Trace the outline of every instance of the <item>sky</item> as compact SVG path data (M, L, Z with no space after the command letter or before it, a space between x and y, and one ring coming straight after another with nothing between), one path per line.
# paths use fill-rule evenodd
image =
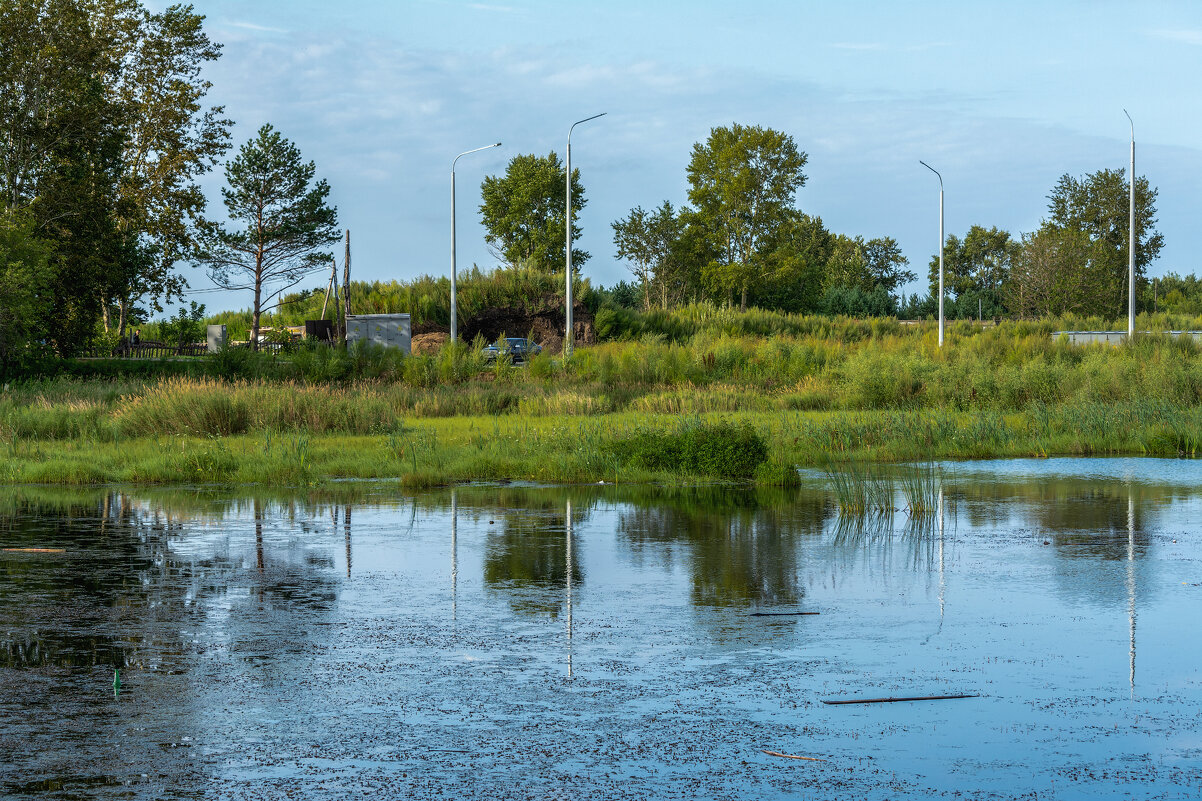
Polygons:
M604 111L607 116L577 127L572 137L572 165L580 170L588 205L580 212L585 277L607 286L633 276L616 258L611 225L635 207L687 204L686 168L693 144L730 123L770 127L789 134L809 157L796 205L839 234L894 237L920 279L905 290L926 292L927 264L938 248L938 180L919 163L920 158L942 172L947 233L962 236L972 224L1001 227L1015 235L1036 230L1046 213L1047 195L1059 177L1128 166L1131 130L1124 109L1134 118L1138 172L1158 188L1158 225L1166 244L1148 274L1202 272L1202 108L1195 85L1202 74L1202 2L977 2L873 2L609 0L602 2L407 0L193 0L211 38L224 44L223 57L204 72L213 85L208 99L235 121L235 149L268 121L295 143L329 183L342 226L351 230L353 279L386 280L450 274L450 165L458 153L498 141L504 146L460 158L457 174L458 268L498 266L479 221L480 183L520 153L563 154L572 122ZM250 294L215 291L200 268L183 269L208 311L250 307ZM213 216L220 215L221 170L203 179Z

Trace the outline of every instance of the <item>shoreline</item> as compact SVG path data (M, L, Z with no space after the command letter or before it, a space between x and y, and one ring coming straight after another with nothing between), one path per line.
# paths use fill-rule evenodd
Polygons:
M933 410L805 412L737 412L684 416L630 412L588 416L473 416L406 419L395 431L379 434L320 433L299 429L225 435L86 436L69 438L10 437L0 444L0 485L208 485L307 488L350 479L399 482L401 487L419 489L481 481L532 482L543 484L653 484L677 486L708 482L791 487L797 480L795 468L851 461L882 463L1069 456L1194 456L1202 427L1202 408L1137 404L1050 407L1010 413ZM747 427L758 433L768 448L766 458L748 475L736 478L702 470L651 469L630 456L628 444L678 431L690 423Z

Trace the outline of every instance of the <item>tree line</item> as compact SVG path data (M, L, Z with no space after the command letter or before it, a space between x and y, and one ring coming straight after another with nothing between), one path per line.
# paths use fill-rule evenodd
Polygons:
M124 337L128 326L182 298L188 283L176 266L187 261L207 268L220 285L254 288L256 307L274 296L264 286L293 281L332 256L316 250L337 238L335 210L327 205L328 185L314 179L314 165L303 161L296 147L266 125L227 166L224 199L230 226L205 218L206 200L197 181L217 166L230 145L232 124L221 106L204 104L211 85L201 74L223 49L204 32L204 17L187 4L152 12L138 0L0 0L0 375L43 355L70 356L96 339Z
M694 143L687 169L688 205L675 206L669 199L650 210L638 206L612 224L615 253L631 270L633 282L620 281L609 293L614 304L634 308L667 310L701 300L790 312L921 318L938 313L938 254L931 255L928 293L907 295L901 289L916 277L894 238L852 236L828 230L819 215L803 211L796 203L808 158L791 136L773 129L736 124L713 128L705 142ZM945 241L945 313L949 318L1081 315L1116 318L1125 313L1127 286L1128 179L1123 169L1103 169L1082 177L1063 175L1048 195L1047 217L1036 231L1015 236L996 227L972 226L962 237L952 234ZM563 272L565 259L565 171L554 151L546 157L522 155L512 159L504 176L484 179L481 213L494 254L509 264ZM1163 235L1156 230L1156 192L1142 176L1136 180L1136 269L1140 309L1152 310L1146 271L1163 246ZM578 170L573 173L573 240L580 235L575 214L587 203ZM1194 287L1177 281L1177 295L1199 298ZM573 265L583 264L591 254L574 248Z

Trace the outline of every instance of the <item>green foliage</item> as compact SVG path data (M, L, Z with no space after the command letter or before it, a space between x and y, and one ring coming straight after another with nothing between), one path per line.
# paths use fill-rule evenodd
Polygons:
M27 369L43 357L45 349L42 343L46 338L49 307L47 279L53 253L51 244L35 236L33 220L27 215L0 212L0 380L5 380Z
M67 0L1 0L0 15L0 142L0 207L33 211L41 237L54 243L54 254L45 275L49 315L55 320L50 342L61 355L70 355L86 345L103 310L116 302L121 326L138 297L176 294L184 282L171 269L188 243L188 223L205 201L195 181L224 149L227 124L219 108L201 109L200 102L210 86L198 77L203 64L216 58L220 49L202 33L202 17L183 5L152 13L136 0L108 3Z
M330 189L325 180L313 182L316 170L314 162L302 162L299 149L266 123L227 165L222 193L229 218L243 228L233 231L214 221L201 223L196 261L207 268L215 283L228 289L254 289L250 335L251 346L257 348L261 312L275 297L313 271L328 265L333 255L317 250L339 239L336 209L327 205Z
M1021 258L1022 242L1011 238L1009 233L995 227L987 229L974 224L962 240L953 234L948 236L944 248L944 286L946 294L945 315L946 319L975 318L979 310L985 318L1005 315L1005 288L1011 279L1012 267ZM939 257L937 253L932 255L929 268L930 295L937 300L939 284Z
M896 241L889 237L883 237L866 240L859 236L834 235L830 248L830 255L824 270L826 288L857 288L866 293L871 293L879 286L887 293L894 293L904 284L917 276L911 271L902 268L909 262L901 253Z
M670 202L665 201L660 207L649 214L639 206L632 210L628 217L612 223L617 258L627 260L641 287L643 309L649 309L653 300L665 310L677 301L688 283L679 255L679 243L684 231L685 219L674 211Z
M467 339L474 337L487 315L502 309L517 317L562 313L564 292L563 278L543 271L524 268L509 268L486 271L474 267L459 273L457 291L460 335ZM448 277L426 275L402 282L352 282L351 287L353 313L409 313L414 330L431 329L449 330L450 284ZM261 318L264 324L274 326L301 325L305 320L321 318L323 288L283 295L278 310ZM246 310L239 312L223 312L206 318L209 324L225 324L230 339L246 339L249 335L252 313ZM575 289L576 299L588 309L600 306L601 297L587 279L579 279Z
M1124 170L1101 170L1079 179L1065 174L1049 194L1049 217L1037 232L1024 237L1021 258L1016 262L1007 296L1007 305L1013 313L1023 316L1073 314L1092 315L1115 315L1127 308L1128 277L1129 187ZM1147 266L1159 255L1164 238L1156 229L1156 191L1144 177L1135 181L1136 239L1135 265L1137 284L1142 284Z
M792 212L796 192L805 182L804 168L807 158L789 135L759 126L735 125L713 128L706 142L694 144L687 172L690 185L689 198L695 207L698 222L708 235L719 255L705 270L704 279L713 292L741 294L741 308L746 308L749 290L759 281L773 232Z
M486 232L485 240L506 263L514 267L525 266L548 272L564 272L566 265L566 169L553 151L543 158L529 153L516 156L509 162L504 177L487 176L482 183L480 212ZM581 234L575 218L587 203L578 169L572 172L572 241L576 241ZM572 258L574 269L582 268L590 253L573 247Z
M189 308L179 308L174 318L159 325L159 336L162 342L169 345L180 346L201 342L205 340L206 329L202 321L205 316L205 306L192 301Z
M729 479L745 480L751 478L768 456L768 443L752 426L724 421L709 423L696 420L687 422L670 431L645 430L613 443L613 451L622 460L634 466L652 471L675 472Z

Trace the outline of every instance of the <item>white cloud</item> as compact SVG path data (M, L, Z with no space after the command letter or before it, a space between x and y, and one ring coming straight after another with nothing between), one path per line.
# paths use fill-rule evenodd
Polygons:
M1196 46L1202 46L1202 30L1190 29L1162 29L1152 31L1148 34L1154 38Z
M251 31L277 33L284 34L289 32L286 29L271 27L243 21L224 21L222 24L232 27Z
M829 46L836 49L856 51L882 51L887 48L881 43L865 43L843 42L841 43L833 43Z

